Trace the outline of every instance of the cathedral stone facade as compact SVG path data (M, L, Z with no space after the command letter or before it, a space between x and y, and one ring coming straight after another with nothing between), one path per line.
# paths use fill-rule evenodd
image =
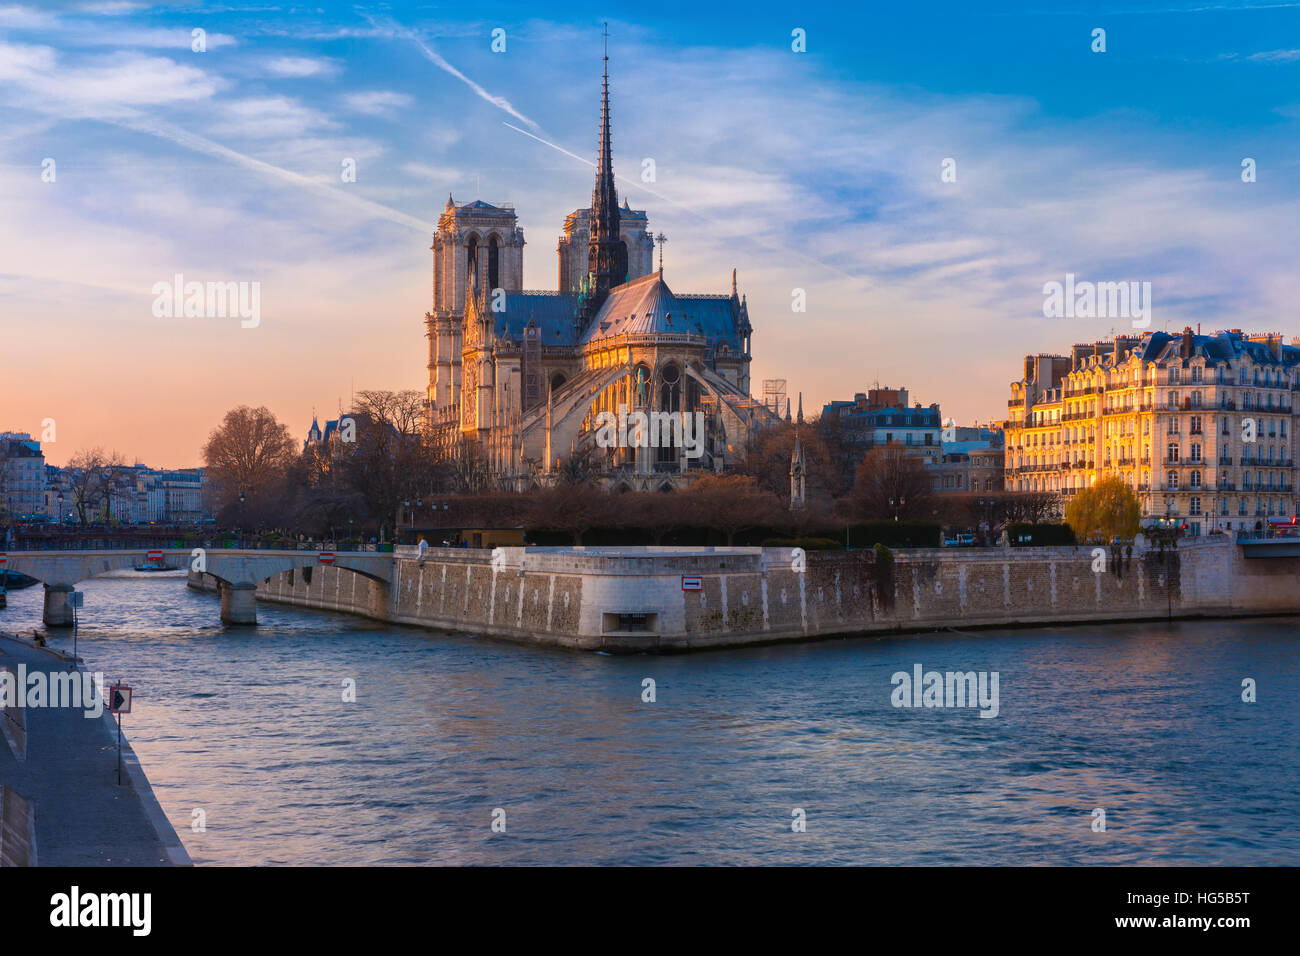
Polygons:
M424 316L429 344L428 428L433 440L448 451L470 449L494 488L520 491L554 482L567 458L579 457L609 490L670 489L743 460L753 431L777 420L763 404L750 397L751 328L745 298L738 294L734 270L729 294L675 294L653 265L654 242L646 213L618 203L612 166L608 68L606 56L596 181L590 208L576 210L566 218L558 245L558 291L529 291L522 288L524 237L511 204L457 203L449 196L433 239L433 309ZM677 443L629 441L601 442L596 420L602 412L681 417L683 425L703 424L695 446Z

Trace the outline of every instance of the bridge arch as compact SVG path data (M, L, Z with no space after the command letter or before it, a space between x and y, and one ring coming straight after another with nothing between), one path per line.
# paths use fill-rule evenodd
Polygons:
M216 580L221 596L221 620L227 624L256 624L255 590L258 584L286 571L329 566L343 569L380 583L384 594L391 585L395 562L393 553L337 553L329 563L321 561L321 552L206 549L162 549L164 567L203 572ZM44 623L50 627L71 626L74 620L70 597L78 582L113 571L132 568L147 562L150 549L98 551L36 551L8 553L5 568L31 577L45 585Z

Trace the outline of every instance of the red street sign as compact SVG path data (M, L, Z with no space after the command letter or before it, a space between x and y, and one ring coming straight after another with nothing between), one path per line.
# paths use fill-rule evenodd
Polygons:
M702 577L698 576L683 576L681 580L682 591L698 591L703 589L703 584Z
M148 559L153 560L161 560L163 556L161 549L154 549L147 552Z
M113 714L131 713L132 689L129 685L119 685L110 686L108 705L109 712Z
M0 552L0 567L7 563L7 553Z
M334 552L320 552L318 557L319 563L329 565L334 562Z

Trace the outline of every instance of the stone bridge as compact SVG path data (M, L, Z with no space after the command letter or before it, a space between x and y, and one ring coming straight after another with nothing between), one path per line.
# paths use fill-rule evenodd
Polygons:
M221 596L221 622L228 624L257 624L254 592L257 584L283 572L325 565L346 569L390 588L396 562L393 553L214 549L188 549L152 549L155 556L161 551L161 563L155 559L152 565L164 568L202 571L218 580ZM116 570L129 569L149 563L150 549L93 551L50 550L7 553L1 567L30 576L45 584L43 621L47 627L73 626L74 618L70 597L78 581Z

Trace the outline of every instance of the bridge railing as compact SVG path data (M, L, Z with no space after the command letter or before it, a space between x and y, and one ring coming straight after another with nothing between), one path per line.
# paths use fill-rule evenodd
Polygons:
M0 535L0 549L17 552L30 551L137 551L154 549L185 550L200 547L210 550L328 551L349 552L391 552L394 546L390 543L366 542L346 539L270 540L221 536L186 538L182 537L132 538L126 539L91 535L70 537L27 537L18 535L8 540Z
M1289 540L1300 540L1300 528L1285 527L1287 528L1267 528L1258 530L1250 529L1236 532L1236 542L1240 544L1266 541Z

